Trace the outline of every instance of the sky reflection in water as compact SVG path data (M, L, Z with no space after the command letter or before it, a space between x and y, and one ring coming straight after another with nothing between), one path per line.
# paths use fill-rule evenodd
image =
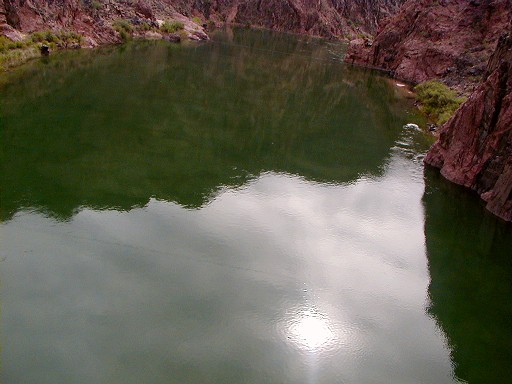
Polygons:
M446 342L432 319L425 314L428 280L423 239L420 166L395 156L384 178L363 179L348 185L321 185L291 175L267 173L239 190L226 190L202 210L189 211L166 201L151 200L146 207L126 212L81 210L69 223L49 222L37 214L20 214L2 231L9 240L5 255L24 255L10 262L5 287L5 306L14 314L31 312L27 319L6 316L5 322L11 333L3 344L11 351L5 358L10 371L28 356L39 356L41 372L55 364L53 380L63 379L63 366L74 382L104 380L108 371L116 366L115 382L155 381L170 368L177 383L211 375L218 380L255 380L262 373L270 383L285 379L302 383L314 370L314 383L408 380L451 383L453 374ZM33 276L30 286L20 278L11 280L9 276ZM135 376L126 377L132 365L138 367ZM227 363L238 366L220 370ZM57 336L60 348L53 348ZM86 368L96 366L94 373Z
M343 49L318 40L278 34L240 30L217 37L222 42L186 48L159 43L137 44L93 52L74 52L23 68L5 88L7 97L1 99L2 159L1 263L2 293L2 366L4 383L362 383L455 383L457 377L493 377L493 372L506 372L509 354L509 266L501 260L511 234L456 192L450 197L438 192L439 184L423 174L421 160L427 141L421 133L401 129L414 116L412 105L403 99L387 79L333 62L331 52ZM469 240L453 232L457 227L451 216L479 230ZM489 308L492 318L480 317L474 308ZM477 266L459 273L467 259ZM481 265L489 274L489 281L481 281ZM495 292L491 301L477 289ZM458 326L462 317L472 333ZM497 334L478 332L488 325ZM497 368L489 369L488 355Z

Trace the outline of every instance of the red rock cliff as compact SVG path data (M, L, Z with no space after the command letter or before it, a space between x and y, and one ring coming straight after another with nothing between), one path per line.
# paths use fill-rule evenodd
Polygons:
M0 33L10 37L13 29L25 32L32 32L38 30L73 30L100 44L117 41L118 37L111 27L112 20L123 18L128 19L138 18L147 20L164 19L175 19L185 21L194 16L199 16L204 20L212 19L220 23L226 22L333 38L351 37L375 31L378 24L382 19L396 12L404 0L136 0L132 1L116 0L0 0Z
M203 4L198 9L206 15L216 15L230 23L247 24L271 29L329 37L342 37L353 36L359 33L374 32L382 19L396 12L400 6L405 0L257 0L220 0L204 1L195 2Z
M193 3L193 1L181 0L140 0L134 1L112 0L0 0L2 4L0 11L0 34L16 40L15 31L27 33L44 30L58 31L63 30L76 32L86 37L86 45L93 46L100 44L119 42L120 38L112 27L112 21L120 19L127 19L138 23L143 22L154 23L159 19L171 19L183 22L187 31L191 35L206 38L200 26L194 23L180 11L184 4Z
M440 169L443 176L449 180L475 190L487 204L487 209L493 213L508 221L512 221L512 26L509 27L510 32L500 38L496 48L490 59L482 82L476 90L442 129L438 140L426 155L425 162Z
M501 33L505 30L512 15L512 0L409 0L402 7L398 13L383 23L373 41L360 39L352 42L345 59L347 62L386 70L399 79L417 83L434 78L441 78L446 83L468 93L473 90L484 72L487 61Z

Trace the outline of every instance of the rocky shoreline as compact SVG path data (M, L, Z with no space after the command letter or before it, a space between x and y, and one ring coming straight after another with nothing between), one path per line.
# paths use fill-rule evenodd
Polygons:
M351 42L345 58L345 62L386 71L395 78L416 84L432 79L439 79L452 88L457 89L460 93L468 95L475 90L486 70L487 62L493 51L499 38L507 29L512 18L512 2L508 0L480 1L451 0L408 0L399 12L382 23L374 38L360 38Z
M507 33L500 38L494 53L489 60L486 72L481 83L466 102L462 105L451 120L443 127L438 140L429 151L425 159L425 163L440 169L441 173L446 179L469 188L477 192L485 202L488 210L507 221L512 221L512 33Z
M439 131L438 139L426 156L425 163L440 169L442 175L448 180L476 191L485 202L488 210L506 221L512 221L512 0L475 1L445 0L408 0L398 13L383 23L374 39L357 39L351 43L345 61L353 64L387 71L393 77L416 84L436 78L469 97Z
M320 2L305 2L301 0L163 0L56 0L52 1L32 0L1 0L0 5L0 34L14 41L22 40L23 35L38 31L49 30L53 32L64 31L72 31L84 37L83 47L92 47L103 44L118 43L122 38L112 24L117 20L127 20L133 22L134 26L143 25L156 26L161 21L170 20L183 23L188 37L195 40L205 38L203 24L207 21L214 24L235 24L333 38L351 39L360 36L368 36L376 30L379 23L385 18L396 12L404 0L380 0L376 1L358 0L347 1L341 0L328 0Z
M55 0L50 2L37 0L3 0L0 4L0 37L22 46L27 41L38 41L33 34L41 30L66 36L70 33L80 36L79 47L90 47L121 42L128 37L177 40L184 38L195 40L208 39L205 22L213 24L236 24L338 39L352 40L344 61L385 71L396 78L413 84L437 78L469 98L439 131L439 137L425 159L427 164L440 168L444 178L477 191L486 203L489 210L505 220L512 221L512 56L511 52L512 14L512 0L327 0L320 2L306 2L299 0L156 0ZM68 41L57 41L66 48Z
M117 21L125 21L130 24L135 35L141 36L156 37L155 33L160 33L163 37L166 33L160 29L165 21L181 23L184 36L194 40L207 39L201 20L195 21L179 12L176 8L166 2L150 1L129 2L117 1L71 0L63 0L51 2L32 0L4 0L0 5L0 34L14 41L20 41L29 34L40 31L49 31L56 33L63 31L71 31L83 37L81 47L88 48L106 44L119 43L123 41L123 37L116 25Z

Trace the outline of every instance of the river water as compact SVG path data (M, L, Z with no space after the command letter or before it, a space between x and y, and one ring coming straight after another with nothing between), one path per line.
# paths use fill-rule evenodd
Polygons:
M2 383L123 383L433 383L505 383L512 377L512 228L488 214L474 195L446 182L421 162L432 140L424 132L403 128L407 122L424 123L403 88L379 74L341 64L344 45L305 37L242 29L217 32L210 43L175 46L164 42L140 42L90 51L64 52L29 63L0 78L1 180L0 245Z

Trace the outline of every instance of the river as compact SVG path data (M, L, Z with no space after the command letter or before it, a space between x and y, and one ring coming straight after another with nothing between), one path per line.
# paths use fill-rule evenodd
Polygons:
M0 245L2 382L6 384L114 383L326 383L501 383L512 377L512 228L487 213L475 195L448 183L421 162L432 140L427 133L403 127L407 122L425 124L403 87L378 73L343 65L344 44L293 35L239 29L215 32L210 43L175 45L164 42L133 42L122 46L60 53L34 61L0 77L1 182Z

